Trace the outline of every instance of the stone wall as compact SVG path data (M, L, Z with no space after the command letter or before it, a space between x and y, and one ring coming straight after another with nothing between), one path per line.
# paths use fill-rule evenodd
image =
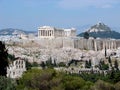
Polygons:
M38 46L42 49L47 49L50 48L48 49L57 48L62 48L63 46L63 39L61 38L58 38L54 39L42 39L35 41L40 45Z
M29 47L34 46L40 47L38 48L43 49L54 49L67 48L71 48L75 49L74 48L82 50L90 50L99 51L105 49L106 46L106 49L112 49L110 50L114 49L118 49L116 48L120 47L120 40L104 39L89 39L77 38L79 37L74 38L62 37L63 38L58 37L60 38L46 39L38 39L40 38L33 40L28 40L30 39L24 40L19 41L21 42L17 42L13 43L16 45Z
M55 48L74 48L82 50L93 50L97 51L105 49L106 46L106 49L115 49L119 47L120 45L120 40L103 39L90 39L76 38L55 38L53 39L40 39L36 41L39 45L41 49L44 48L42 49L52 48L50 49Z

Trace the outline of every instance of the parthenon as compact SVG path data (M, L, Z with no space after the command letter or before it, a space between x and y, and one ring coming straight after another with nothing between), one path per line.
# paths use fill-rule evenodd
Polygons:
M72 37L76 36L76 29L73 28L69 29L64 29L58 28L47 26L41 26L43 27L39 27L38 30L38 37L41 38L46 38L51 39L49 38L63 37Z

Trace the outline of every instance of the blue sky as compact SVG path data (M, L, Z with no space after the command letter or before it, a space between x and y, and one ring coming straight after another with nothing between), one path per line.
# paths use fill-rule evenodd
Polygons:
M108 25L114 27L120 27L120 0L0 0L0 29L7 28L15 28L27 30L37 30L37 27L44 25L48 25L58 27L66 27L66 28L79 26L91 24L95 24L99 21L103 22Z

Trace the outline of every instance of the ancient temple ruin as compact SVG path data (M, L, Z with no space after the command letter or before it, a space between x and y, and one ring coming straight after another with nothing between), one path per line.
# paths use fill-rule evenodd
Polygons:
M59 37L75 37L76 35L76 29L74 28L69 29L57 28L49 26L41 26L43 27L39 27L38 30L38 37L40 38L44 38L45 40L45 38L49 39Z
M13 78L17 78L21 77L24 71L26 71L25 61L23 60L18 59L18 60L13 61L7 68L7 77Z

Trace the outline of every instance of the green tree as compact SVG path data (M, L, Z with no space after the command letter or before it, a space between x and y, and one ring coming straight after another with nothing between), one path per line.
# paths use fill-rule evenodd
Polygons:
M85 61L85 68L88 68L88 61Z
M115 84L116 83L120 81L120 71L118 70L113 70L109 72L108 72L107 76L106 74L103 80L107 82Z
M51 69L46 69L42 70L38 69L30 69L32 70L28 70L25 74L24 72L23 76L19 81L19 83L17 87L18 90L24 90L26 87L26 89L37 90L51 90L58 87L60 88L61 87L62 89L61 84L61 77L55 70Z
M53 68L54 66L52 62L52 58L50 57L46 62L46 66L49 68Z
M117 70L119 70L118 65L117 59L116 61L115 59L114 68Z
M110 55L108 58L108 62L110 63L110 67L112 67L112 63Z
M107 55L107 50L105 45L105 58Z
M45 68L45 64L43 60L40 65L44 70Z
M65 74L66 73L56 71L52 69L48 69L49 68L45 69L33 69L29 70L25 73L23 74L22 78L20 78L17 88L17 90L89 90L90 88L93 84L94 83L88 82L87 82L80 77L75 75Z
M120 71L115 71L114 78L113 79L114 83L116 83L120 81Z
M31 69L32 65L31 63L26 60L26 68L27 70Z
M66 64L63 62L59 62L58 65L60 67L66 67Z
M84 38L87 39L89 39L89 33L87 32L84 33Z
M89 60L89 64L91 67L92 63L91 65L91 60Z
M33 62L32 65L32 67L38 67L40 65L36 62Z
M4 43L0 41L0 75L5 76L6 76L7 72L8 60L8 53Z
M53 64L55 68L57 65L55 58L54 60L54 64Z
M8 58L13 61L16 59L15 56L16 55L8 54Z
M100 61L99 64L99 69L102 70L108 70L109 68L108 64L104 64L106 63L104 61Z
M92 82L88 81L86 81L85 84L82 89L85 90L90 90L90 89L94 84Z
M81 77L86 81L89 81L94 83L99 79L101 79L101 76L104 77L98 73L94 73L90 72L92 73L81 73L80 76Z
M111 65L112 61L111 63L111 57L109 55L108 60L108 61Z
M16 90L16 84L15 80L9 79L11 78L7 78L4 76L0 76L0 90Z
M112 84L107 83L101 80L98 80L95 84L91 89L92 90L115 90Z
M120 81L118 82L114 85L115 90L120 90Z
M84 87L85 83L85 81L81 78L77 76L66 75L65 77L64 75L63 81L65 90L80 90Z
M85 61L85 68L91 68L91 60L87 61Z

